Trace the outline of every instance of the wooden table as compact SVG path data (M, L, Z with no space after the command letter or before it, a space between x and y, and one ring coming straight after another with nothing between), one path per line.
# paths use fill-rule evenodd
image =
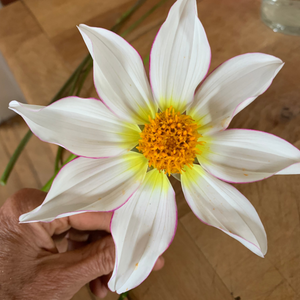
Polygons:
M202 224L191 212L185 201L179 184L174 181L179 211L179 220L177 233L174 241L165 254L166 264L162 271L154 273L140 286L131 292L131 299L156 300L225 300L229 299L258 300L300 299L300 229L299 225L300 205L300 176L276 176L260 182L236 186L255 206L265 226L269 243L269 251L264 259L257 257L243 246L220 231ZM75 26L80 23L107 28L111 27L116 20L133 2L132 0L71 0L54 0L50 1L32 0L22 0L14 3L0 10L0 48L29 102L37 104L47 104L51 98L86 54L86 48ZM286 63L267 92L263 94L233 120L231 127L248 128L266 131L277 135L300 147L300 37L288 36L273 32L260 21L260 0L203 0L198 3L199 16L206 30L212 50L212 59L211 70L227 59L245 52L262 52L274 55L282 59ZM52 176L54 158L56 147L41 142L33 137L20 158L6 187L0 187L0 203L3 203L8 195L23 187L40 187ZM173 1L167 1L133 33L126 38L144 57L149 53L152 42ZM27 129L22 120L17 117L0 127L0 172L2 172L10 156ZM127 26L158 1L149 1L129 21ZM93 299L85 287L73 299ZM90 80L84 91L83 96L96 95ZM108 299L117 299L116 295L110 294Z

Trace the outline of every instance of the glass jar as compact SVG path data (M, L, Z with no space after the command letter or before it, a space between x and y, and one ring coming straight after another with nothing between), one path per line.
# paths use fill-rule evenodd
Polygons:
M275 32L281 32L287 34L300 35L300 0L262 0L261 9L261 17L264 23L268 26Z

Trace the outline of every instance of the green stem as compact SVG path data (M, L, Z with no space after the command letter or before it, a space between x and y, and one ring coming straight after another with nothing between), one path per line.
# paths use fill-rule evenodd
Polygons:
M28 142L32 135L32 133L29 129L26 134L17 147L10 159L8 164L3 173L1 177L1 182L0 180L1 185L6 185L7 181L12 170L16 162L24 148ZM87 62L92 60L90 55L87 55L82 62L76 69L70 77L63 86L56 94L52 99L50 103L50 104L56 101L61 98L66 90L72 82L76 76L76 75L87 63Z
M148 11L140 18L135 22L126 30L120 35L123 37L125 37L127 35L141 23L150 15L158 8L163 4L167 1L166 0L162 0L159 2Z
M78 71L75 77L69 92L68 94L71 95L73 95L77 85L79 79L82 71L81 69L80 71Z
M129 292L127 292L120 294L120 295L118 299L119 300L123 300L127 298Z
M73 154L71 154L66 160L63 164L63 167L65 165L74 159L78 157L77 155Z
M52 184L52 183L58 172L55 172L54 174L48 181L41 189L41 191L48 192Z
M70 85L76 77L78 73L80 73L83 68L88 62L92 60L92 59L89 53L72 74L70 77L63 86L52 99L49 104L50 104L60 99L63 95L66 90Z
M10 159L2 176L0 180L0 184L2 185L6 185L8 177L12 170L16 161L27 143L32 135L32 132L29 130L23 138L15 151Z
M42 188L41 190L45 192L48 192L53 182L53 181L58 173L59 172L59 168L58 170L56 170L54 174ZM64 166L71 161L77 157L75 154L71 154L64 162L62 165L62 167Z
M17 147L10 159L1 177L0 182L1 185L6 185L7 181L14 166L22 151L26 145L33 133L29 130L28 131ZM50 104L56 101L62 97L66 90L74 80L79 70L81 70L88 62L92 60L90 54L88 54L66 82L52 99L50 102ZM128 11L124 13L114 26L110 30L116 32L133 13L147 0L138 0ZM78 95L83 85L83 82L77 92ZM88 76L86 74L85 78Z
M54 171L55 173L59 171L60 167L60 163L61 161L63 148L60 146L58 146L56 157L55 162L55 166Z
M148 65L150 58L150 54L148 54L143 60L144 65L146 66L147 63Z
M115 32L119 30L120 28L129 17L143 4L148 0L139 0L127 11L117 20L115 25L110 30Z
M87 66L84 72L84 73L79 81L77 88L76 95L77 96L79 95L81 91L87 77L89 73L93 66L93 61L91 60Z
M10 174L19 156L30 138L32 134L29 129L26 135L18 146L11 158L1 178L0 184L5 185ZM50 103L52 103L60 99L66 90L74 80L79 72L83 69L84 66L88 63L87 69L90 70L89 66L92 64L92 59L90 55L87 55L80 65L76 69L71 76L63 86L53 98ZM146 0L138 0L126 13L122 15L122 16L117 22L110 30L116 32L120 27ZM124 37L132 31L152 13L167 0L162 0L157 4L153 7L121 34L122 37ZM84 80L80 80L80 83L77 90L76 95L80 93L85 80L88 74L85 70L85 74L83 76Z

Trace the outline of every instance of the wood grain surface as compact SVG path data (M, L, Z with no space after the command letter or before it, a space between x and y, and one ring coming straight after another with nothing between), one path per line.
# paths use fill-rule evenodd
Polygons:
M162 271L152 273L146 281L130 293L130 299L155 300L225 300L229 299L244 300L300 300L300 176L274 176L266 180L256 183L235 185L251 202L257 210L266 229L268 237L268 253L264 259L259 258L239 243L218 230L203 224L194 216L184 199L179 182L172 178L177 197L179 216L177 233L174 241L164 255L166 263ZM46 105L87 53L86 48L75 26L81 23L89 25L110 28L123 12L133 4L133 0L93 0L85 1L73 0L59 1L23 0L11 4L0 10L0 48L22 89L29 103ZM300 37L289 36L273 32L260 21L260 0L203 0L198 2L199 16L206 30L212 51L211 71L228 58L247 52L262 52L274 55L282 59L285 65L267 91L234 118L230 128L247 128L265 131L280 136L300 148ZM33 137L22 154L6 186L0 188L0 205L12 193L23 187L40 188L52 176L56 146L46 144ZM144 58L149 53L153 40L173 1L168 0L136 30L126 37ZM0 172L2 172L10 156L28 128L18 116L0 126ZM159 1L149 1L124 25L124 30L146 11ZM73 299L95 299L85 286ZM84 92L85 96L96 96L91 79ZM110 293L107 299L112 300L117 299L117 295Z

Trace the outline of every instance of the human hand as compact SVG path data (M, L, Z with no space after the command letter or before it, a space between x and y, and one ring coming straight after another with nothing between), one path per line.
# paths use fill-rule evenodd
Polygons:
M37 223L19 224L19 216L33 209L42 203L46 194L38 190L30 189L23 189L10 197L0 209L0 299L5 300L17 299L28 300L69 300L83 286L89 282L93 293L102 299L108 293L107 284L114 266L115 252L113 240L109 232L112 213L94 212L75 215L68 217L57 219L49 223ZM163 258L159 258L154 269L159 270L164 264Z

